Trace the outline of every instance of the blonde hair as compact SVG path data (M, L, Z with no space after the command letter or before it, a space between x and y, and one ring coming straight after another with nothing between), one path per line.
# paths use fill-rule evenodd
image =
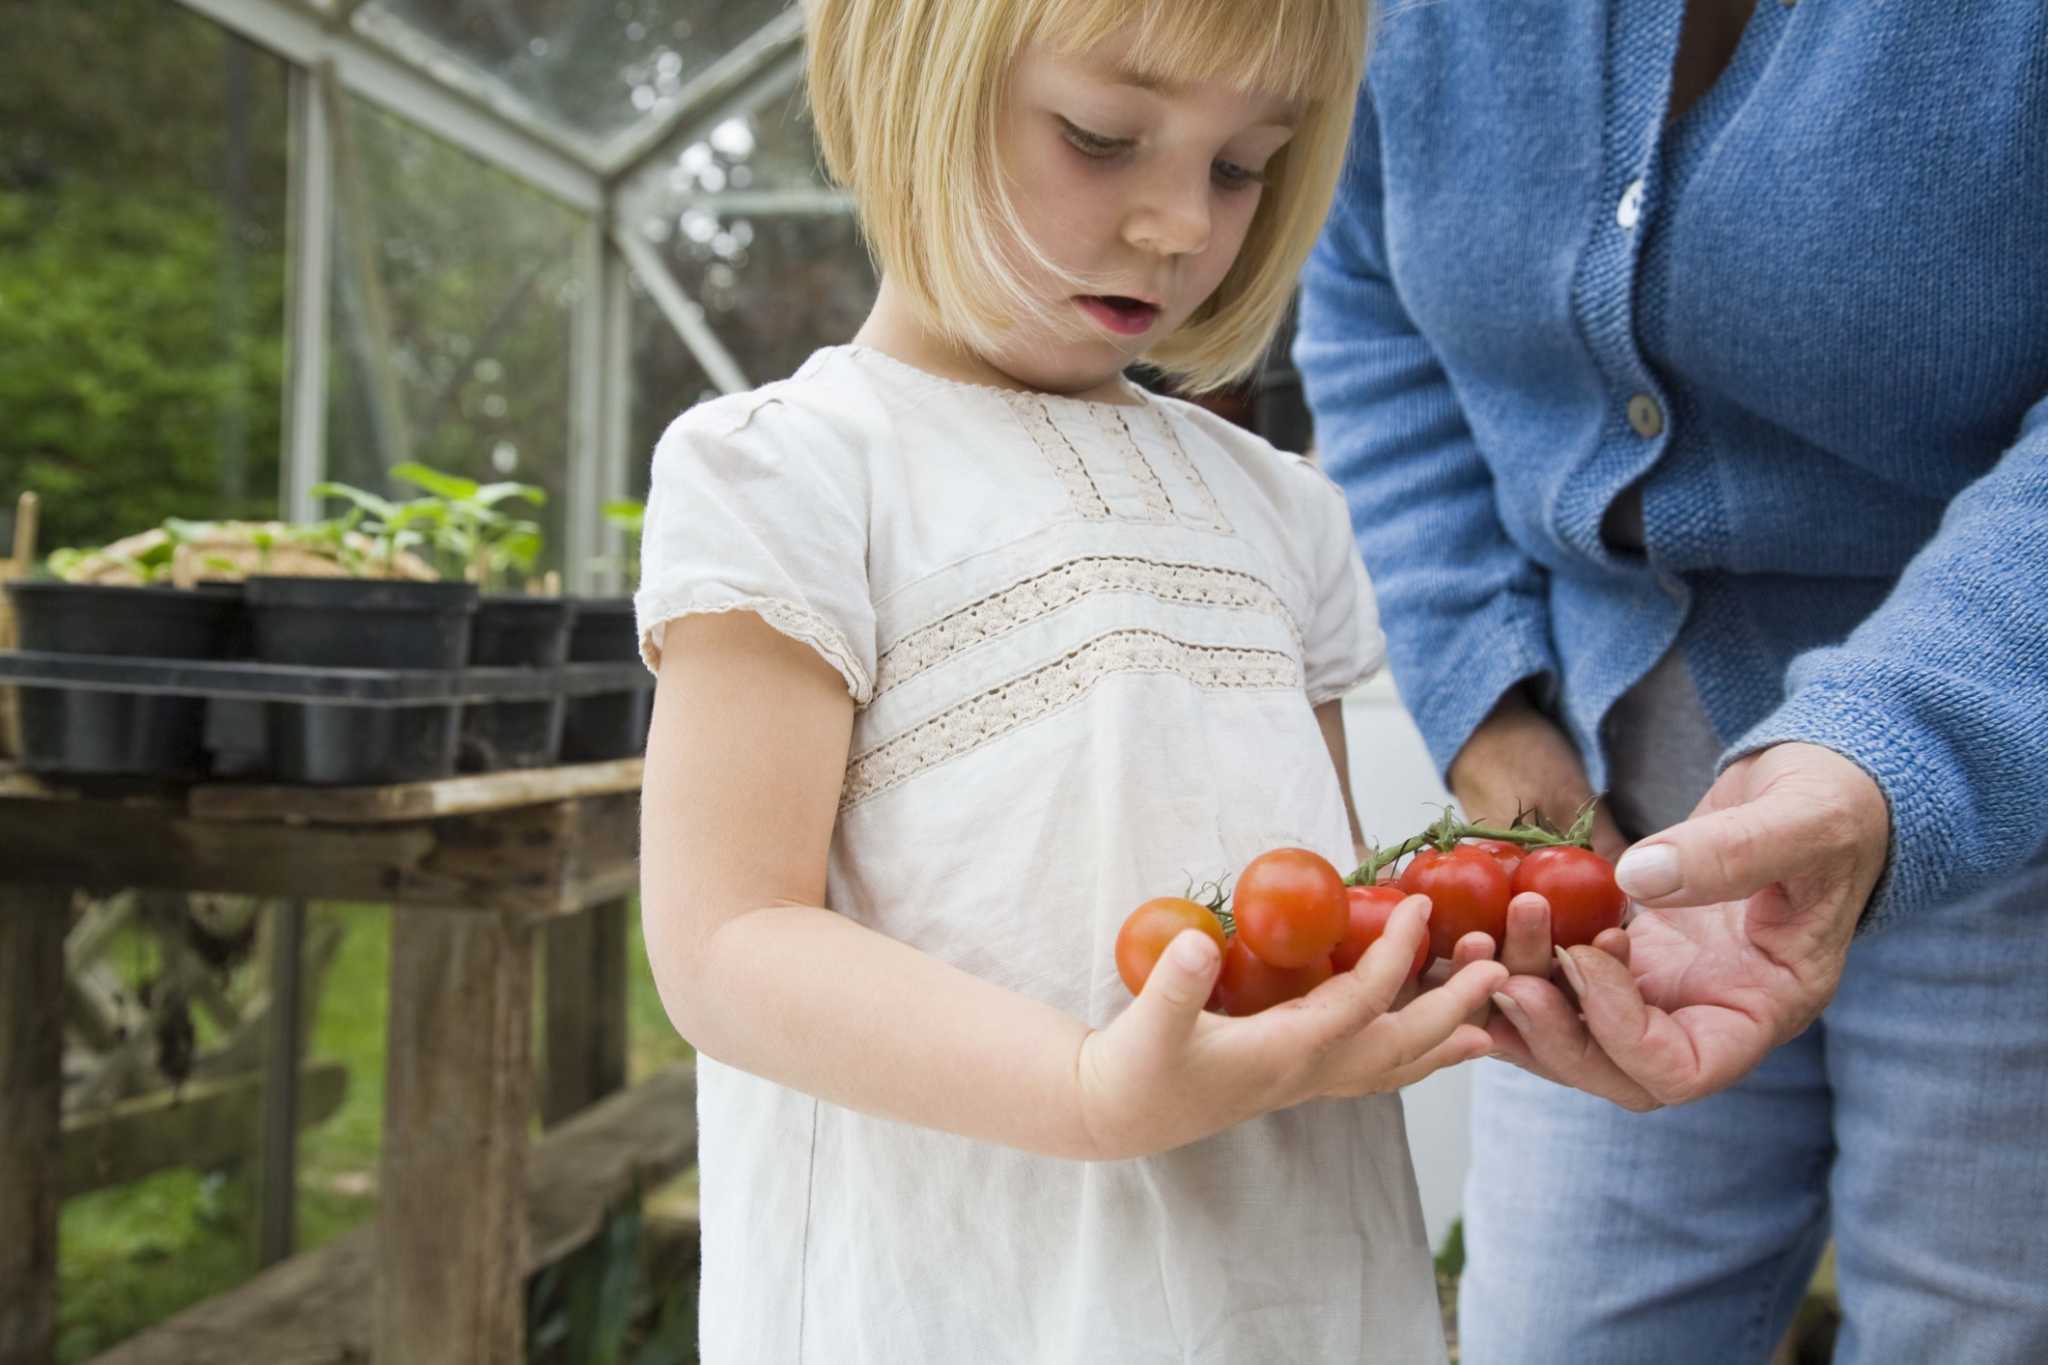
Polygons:
M1215 293L1177 330L1150 348L1143 359L1197 392L1229 384L1257 366L1283 314L1339 180L1366 41L1366 0L805 0L809 94L826 168L855 198L866 239L879 268L900 283L928 326L959 343L983 350L1018 316L1037 310L1008 243L1017 243L1050 266L1024 232L1001 179L997 142L999 107L1016 54L1034 40L1077 54L1129 29L1131 64L1140 75L1168 83L1223 82L1300 101L1306 106L1292 138L1264 169L1267 183L1241 249Z

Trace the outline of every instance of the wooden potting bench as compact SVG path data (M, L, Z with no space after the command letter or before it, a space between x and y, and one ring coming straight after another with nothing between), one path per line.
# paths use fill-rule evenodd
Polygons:
M392 905L385 1109L375 1225L282 1263L114 1349L101 1360L129 1365L209 1361L376 1361L380 1365L521 1362L525 1275L589 1236L610 1204L694 1158L693 1088L686 1070L625 1090L626 898L636 887L640 761L628 760L368 788L71 785L0 766L0 1227L0 1365L43 1365L50 1357L55 1311L65 930L72 893L135 887ZM286 1043L265 1087L264 1167L290 1175L296 1046ZM536 940L545 936L547 957L543 1076L532 1056ZM556 1126L530 1145L527 1129L536 1109ZM297 1027L297 1010L282 1009L280 1027Z

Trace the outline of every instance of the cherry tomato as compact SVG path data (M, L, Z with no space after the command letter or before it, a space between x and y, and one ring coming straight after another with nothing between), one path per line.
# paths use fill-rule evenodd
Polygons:
M1550 905L1552 944L1561 947L1589 945L1601 931L1621 925L1627 898L1615 882L1612 864L1592 850L1569 846L1550 846L1530 850L1515 874L1512 885L1513 893L1534 892L1543 895Z
M1477 931L1489 934L1498 950L1504 941L1511 880L1498 859L1483 849L1461 844L1447 853L1428 847L1415 854L1398 882L1404 892L1427 895L1431 900L1430 949L1434 957L1450 959L1456 941L1467 933Z
M1213 998L1232 1017L1245 1017L1306 994L1333 976L1333 969L1327 955L1300 967L1284 968L1271 965L1253 953L1241 933L1229 939Z
M1461 841L1461 846L1482 849L1499 860L1511 878L1526 853L1525 847L1508 841L1472 838Z
M1127 917L1117 936L1114 953L1119 975L1134 996L1139 993L1168 944L1184 929L1194 928L1208 935L1222 951L1226 941L1220 921L1206 906L1183 898L1163 897L1144 902Z
M1408 895L1396 886L1376 885L1347 887L1349 922L1345 936L1331 953L1331 965L1336 972L1351 971L1369 947L1382 935L1391 912ZM1408 975L1410 979L1418 977L1430 961L1430 947L1426 933Z
M1308 849L1282 848L1259 855L1244 867L1232 893L1232 910L1239 935L1258 958L1275 967L1304 967L1326 957L1344 935L1348 922L1346 888L1340 875L1328 861Z

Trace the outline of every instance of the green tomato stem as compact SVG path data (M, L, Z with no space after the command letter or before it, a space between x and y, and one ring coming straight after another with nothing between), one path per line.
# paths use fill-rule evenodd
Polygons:
M1455 820L1448 812L1428 829L1398 844L1377 851L1343 880L1347 886L1371 885L1381 870L1426 847L1432 847L1447 852L1462 840L1469 838L1489 839L1529 847L1571 846L1590 847L1592 807L1588 805L1567 833L1561 834L1532 825L1516 824L1506 827Z

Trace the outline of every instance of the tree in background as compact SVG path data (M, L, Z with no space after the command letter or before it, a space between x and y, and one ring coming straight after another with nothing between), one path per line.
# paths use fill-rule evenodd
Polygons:
M177 516L268 515L276 508L284 280L285 72L282 64L191 13L156 0L97 0L90 6L38 0L8 7L6 43L0 45L0 367L0 517L10 517L15 490L34 487L43 497L43 545L95 543Z

